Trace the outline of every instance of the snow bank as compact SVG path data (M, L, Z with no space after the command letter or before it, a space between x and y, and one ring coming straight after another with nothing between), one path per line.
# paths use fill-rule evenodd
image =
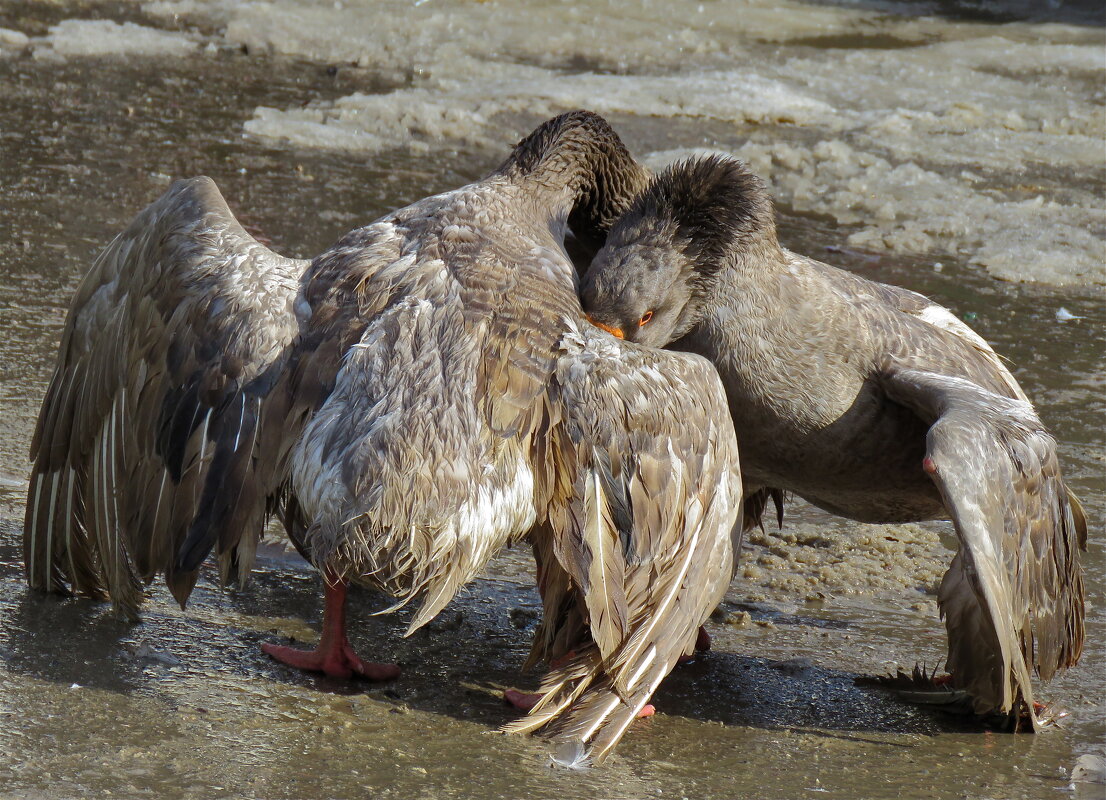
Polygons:
M199 42L191 37L181 33L158 30L128 22L121 24L108 20L93 20L69 19L51 27L48 35L35 43L35 58L110 56L182 57L195 52L199 46Z

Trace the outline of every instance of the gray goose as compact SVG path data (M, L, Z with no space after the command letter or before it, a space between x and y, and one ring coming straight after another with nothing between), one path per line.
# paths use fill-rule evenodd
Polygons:
M720 370L740 443L747 510L759 514L767 497L789 491L830 512L861 521L883 523L952 518L960 547L940 586L938 600L948 631L947 665L954 686L968 693L976 712L1009 714L1038 726L1030 677L1034 669L1044 681L1078 661L1083 643L1084 592L1079 550L1086 548L1086 523L1080 504L1061 479L1055 445L1020 387L989 345L948 310L911 291L874 282L783 249L776 239L773 206L762 182L737 160L718 156L679 162L660 175L615 225L584 280L581 299L590 319L622 339L703 354Z
M405 602L422 598L408 632L431 620L504 544L529 537L538 559L545 610L532 658L557 662L543 683L544 698L514 730L538 730L580 743L585 758L600 759L614 746L724 593L732 574L734 525L741 499L736 443L717 373L705 359L620 342L586 323L579 305L575 272L562 246L568 224L595 242L647 179L606 121L588 112L571 112L543 124L485 180L417 202L347 235L311 262L281 258L243 231L209 178L180 181L148 208L99 257L76 293L34 438L24 541L27 576L33 588L108 598L125 614L136 618L144 584L160 573L183 607L205 558L214 550L224 579L246 579L268 509L278 506L292 542L325 575L323 636L314 652L267 644L264 650L280 662L337 676L394 677L398 667L361 661L347 640L344 615L347 582L364 582Z

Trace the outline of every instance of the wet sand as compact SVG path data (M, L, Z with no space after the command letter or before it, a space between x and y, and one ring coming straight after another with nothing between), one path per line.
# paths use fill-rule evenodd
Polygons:
M1078 755L1103 752L1106 729L1103 683L1106 567L1102 545L1105 318L1099 288L1057 288L996 282L964 258L888 254L845 244L857 228L783 207L780 228L786 246L934 296L968 321L1005 356L1061 443L1065 470L1093 520L1088 573L1088 643L1082 664L1040 692L1070 713L1063 726L1035 737L1000 733L963 718L905 704L855 679L942 658L945 642L933 592L955 544L949 525L869 526L835 520L797 502L782 530L753 534L739 575L711 626L715 648L672 674L655 697L659 715L636 724L607 764L578 773L550 766L547 742L495 733L513 714L498 697L504 686L535 687L538 675L520 675L539 607L527 550L508 551L425 631L403 640L406 615L370 616L389 602L367 591L351 597L351 637L366 656L400 662L405 673L389 684L343 683L303 676L270 661L257 649L260 641L316 637L321 615L319 577L301 561L277 549L266 551L248 588L223 593L208 572L184 612L155 584L141 625L126 626L100 604L34 595L23 584L19 547L30 435L71 293L96 252L175 177L208 173L241 217L286 254L311 256L348 230L394 207L478 177L502 158L502 147L455 142L429 153L395 149L364 156L244 136L243 127L258 107L284 108L382 90L386 75L287 56L260 56L229 50L159 62L116 58L37 60L26 54L0 58L0 553L0 796L25 798L142 797L624 798L667 797L1013 798L1102 797L1101 786L1068 790L1068 772ZM611 118L637 153L708 145L736 150L750 133L766 138L772 128L615 113ZM155 23L131 4L14 4L0 9L0 26L42 36L53 23L93 11L121 22ZM502 114L499 124L520 136L541 118L522 112ZM1061 307L1081 318L1058 322Z

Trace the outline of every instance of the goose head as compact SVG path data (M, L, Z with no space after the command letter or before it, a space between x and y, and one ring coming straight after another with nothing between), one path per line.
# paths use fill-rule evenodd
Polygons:
M657 177L614 224L602 249L598 252L582 283L581 301L590 322L620 338L658 347L685 336L699 321L724 271L744 262L764 247L777 248L772 204L763 182L738 159L713 155L676 162Z
M545 192L567 191L574 198L565 222L587 258L580 267L584 268L603 244L612 225L627 209L632 199L646 188L652 173L636 162L614 129L602 116L588 110L574 110L550 119L520 141L497 172L525 185L531 197L544 197Z

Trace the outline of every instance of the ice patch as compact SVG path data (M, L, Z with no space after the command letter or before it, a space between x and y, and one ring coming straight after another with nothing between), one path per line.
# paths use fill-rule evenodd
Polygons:
M335 101L258 109L245 128L251 135L298 145L373 153L397 147L423 152L469 145L503 150L524 133L517 120L543 118L573 107L644 118L702 120L710 135L688 141L651 141L652 146L712 145L735 149L771 182L777 198L798 210L825 214L849 226L852 245L891 253L950 253L986 268L999 278L1067 283L1102 283L1106 245L1102 143L1106 136L1102 88L1106 59L1099 32L1057 24L1011 23L999 25L796 3L748 0L737 13L727 4L678 1L615 12L614 2L585 6L522 0L508 5L444 0L420 4L402 0L235 2L228 0L157 0L143 6L149 14L199 17L224 28L227 42L254 52L285 54L331 64L355 64L402 88L380 95L355 94Z
M775 198L800 211L827 215L844 224L863 226L848 237L848 244L865 249L901 253L952 252L986 268L997 277L1014 281L1028 279L1057 283L1103 281L1104 220L1100 200L1090 193L1074 193L1068 203L1047 200L1041 195L1022 198L1002 194L967 175L954 177L927 170L912 162L898 164L835 140L808 149L782 144L771 145L749 144L736 154L770 182Z
M596 70L628 71L651 67L665 68L680 60L737 62L741 43L848 34L877 23L885 16L879 12L836 8L822 8L793 0L744 0L739 11L725 3L684 2L636 5L631 9L618 0L600 0L590 4L551 3L546 0L516 0L510 4L474 3L469 0L439 0L423 3L412 0L278 0L274 2L241 2L237 0L155 0L142 6L147 13L172 18L201 17L225 27L227 40L255 51L278 53L332 63L351 63L380 69L421 70L461 57L531 63L549 67L585 64Z
M199 46L199 42L186 34L164 31L127 22L120 24L107 20L89 20L69 19L51 27L48 35L35 43L35 58L107 56L155 56L182 57L195 52Z
M505 112L547 116L582 106L599 112L663 116L704 116L704 108L713 108L712 116L738 123L812 123L832 115L831 107L782 82L736 72L715 72L689 77L651 77L586 74L565 76L542 68L484 63L469 71L464 80L441 80L432 88L403 89L380 95L357 94L304 109L259 109L245 129L254 135L287 140L303 146L340 147L371 152L398 146L424 150L432 143L511 145L520 133L503 127L494 117ZM479 80L474 80L472 72L479 72Z
M8 53L17 52L27 47L30 41L27 35L19 31L8 29L0 28L0 55Z
M895 51L855 51L836 59L826 54L789 60L781 71L805 75L807 90L836 108L846 110L855 144L907 160L923 156L934 164L1021 171L1026 163L1095 165L1101 163L1101 142L1106 134L1100 97L1091 79L1081 92L1072 82L1072 73L1096 75L1099 86L1106 61L1101 46L1025 44L991 36L964 42L947 42Z

